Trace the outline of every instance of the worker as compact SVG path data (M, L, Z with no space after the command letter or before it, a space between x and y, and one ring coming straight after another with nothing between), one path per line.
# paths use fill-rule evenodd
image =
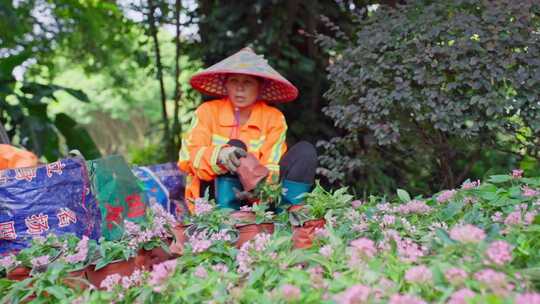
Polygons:
M272 68L263 57L256 54L249 48L245 48L205 70L194 75L190 81L191 86L203 94L219 98L205 102L197 108L189 130L182 136L182 145L179 156L179 167L186 175L185 199L189 207L193 210L193 201L209 191L215 195L218 206L237 209L245 203L237 199L246 193L240 192L236 194L241 186L235 175L241 159L248 153L252 153L269 172L266 182L281 182L284 190L283 200L285 204L298 205L302 203L302 195L310 190L314 182L317 160L316 150L312 144L302 141L287 149L286 140L287 125L284 115L270 103L290 102L298 97L298 89Z

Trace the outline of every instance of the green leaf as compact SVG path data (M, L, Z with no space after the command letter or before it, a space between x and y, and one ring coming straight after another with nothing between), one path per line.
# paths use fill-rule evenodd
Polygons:
M63 113L61 113L56 115L54 123L56 127L64 137L66 141L66 144L70 150L75 149L79 150L83 155L87 159L96 159L101 157L101 154L95 143L90 135L84 127L79 124L70 117Z
M402 189L397 189L397 194L399 198L402 202L406 203L412 200L408 192Z
M509 181L513 179L512 176L508 175L493 175L488 178L488 182L495 183L495 184L508 182Z
M55 297L60 300L62 300L66 299L67 292L66 289L59 286L51 286L46 288L45 287L45 291L49 293Z
M436 230L436 234L441 241L445 244L447 245L451 245L456 243L457 242L451 239L446 231L440 228L437 228Z

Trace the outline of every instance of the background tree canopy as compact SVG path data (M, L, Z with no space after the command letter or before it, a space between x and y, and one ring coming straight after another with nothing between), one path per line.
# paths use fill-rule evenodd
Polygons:
M34 151L46 162L65 156L69 149L79 148L88 159L114 153L124 153L132 163L147 164L176 160L180 135L202 97L188 86L187 80L195 72L218 61L248 45L267 58L272 66L299 87L300 97L295 102L279 106L288 119L290 143L303 139L319 144L321 157L319 173L325 182L352 186L358 192L387 191L396 187L406 187L416 193L426 193L442 187L453 187L465 180L520 167L538 175L540 118L539 5L537 1L481 0L440 1L332 1L262 0L240 1L208 0L126 0L122 1L34 0L18 1L0 0L0 119L12 142Z

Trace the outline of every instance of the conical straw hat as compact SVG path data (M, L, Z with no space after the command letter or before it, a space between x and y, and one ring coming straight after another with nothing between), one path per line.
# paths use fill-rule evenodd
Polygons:
M190 83L192 87L204 94L219 97L224 97L228 95L225 86L225 82L227 74L244 74L263 78L264 82L261 88L260 94L260 98L269 102L286 102L293 101L298 95L298 89L271 67L263 57L255 54L251 48L245 48L210 67L196 74L191 78Z

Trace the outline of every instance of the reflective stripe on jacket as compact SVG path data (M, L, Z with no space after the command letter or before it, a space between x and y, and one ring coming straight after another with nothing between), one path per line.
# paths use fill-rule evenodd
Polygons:
M189 129L182 138L182 147L180 151L178 164L180 169L187 174L186 182L185 199L192 210L191 202L200 196L201 181L211 181L218 175L226 173L226 169L217 163L218 155L221 148L226 145L234 134L238 134L238 138L246 144L249 152L256 156L262 164L269 169L273 177L279 177L279 161L287 149L285 140L287 127L283 114L277 109L268 105L262 101L257 101L254 106L247 122L234 132L235 124L234 112L232 102L225 98L206 102L198 107Z

